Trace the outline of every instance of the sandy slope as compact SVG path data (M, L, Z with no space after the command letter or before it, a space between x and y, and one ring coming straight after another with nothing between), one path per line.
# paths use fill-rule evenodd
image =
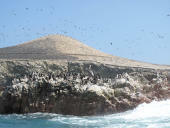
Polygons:
M11 47L4 48L0 48L0 59L21 59L19 60L28 59L48 60L52 60L54 61L58 60L63 61L91 61L98 62L106 64L122 66L139 67L151 68L162 69L170 69L170 66L160 65L151 64L142 62L135 61L119 57L106 54L90 47L72 38L60 35L49 35L51 36L46 36L35 40L18 45Z

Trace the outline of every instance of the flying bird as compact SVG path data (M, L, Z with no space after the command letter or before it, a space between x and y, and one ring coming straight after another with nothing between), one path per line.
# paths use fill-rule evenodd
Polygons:
M165 37L159 34L157 34L158 38L163 39Z

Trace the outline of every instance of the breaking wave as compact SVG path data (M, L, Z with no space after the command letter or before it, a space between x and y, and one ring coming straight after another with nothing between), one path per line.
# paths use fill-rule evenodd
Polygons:
M85 116L81 117L75 116L66 116L57 114L43 113L26 114L20 115L15 114L7 115L0 115L0 128L53 128L170 128L170 100L165 100L167 101L154 101L148 104L145 103L140 105L136 108L133 110L121 113L109 115L101 116Z

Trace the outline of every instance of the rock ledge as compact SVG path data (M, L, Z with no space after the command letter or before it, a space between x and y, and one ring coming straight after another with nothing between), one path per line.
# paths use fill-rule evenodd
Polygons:
M161 100L170 98L170 70L157 69L134 67L115 66L100 64L101 63L83 61L79 62L64 62L60 63L57 61L53 61L19 60L1 60L0 63L0 114L19 113L24 113L45 112L62 114L71 115L77 115L81 116L88 115L95 115L108 114L120 112L135 108L138 105L144 102L148 103L154 100Z

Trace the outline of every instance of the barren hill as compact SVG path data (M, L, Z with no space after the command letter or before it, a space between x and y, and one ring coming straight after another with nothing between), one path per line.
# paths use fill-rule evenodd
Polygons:
M12 47L2 48L0 50L0 114L5 114L18 113L18 114L39 112L63 114L68 115L77 115L81 116L110 114L124 111L132 109L138 105L145 102L149 103L154 100L164 100L170 98L170 66L157 65L135 61L106 54L87 46L78 41L71 38L59 35L55 35L51 36L48 36L35 40Z
M41 60L51 60L72 61L89 61L98 62L106 64L122 66L138 67L153 68L160 69L164 68L166 69L170 69L170 66L167 66L157 65L141 62L131 60L119 57L106 54L90 47L72 38L60 35L51 35L49 36L48 36L18 45L11 47L4 48L0 48L0 59L15 59L26 60L32 59Z

